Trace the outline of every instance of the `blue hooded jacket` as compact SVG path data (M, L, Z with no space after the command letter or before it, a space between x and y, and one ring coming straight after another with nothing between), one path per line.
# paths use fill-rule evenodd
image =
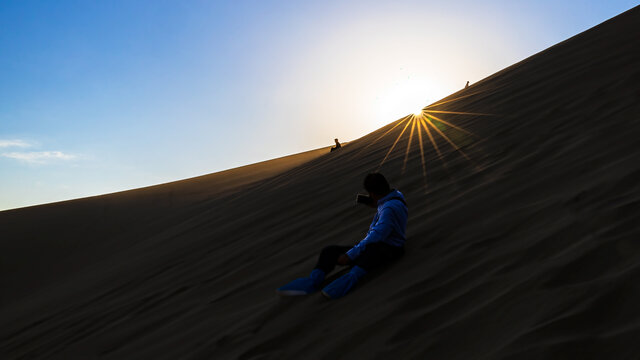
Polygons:
M394 188L391 192L377 202L377 212L364 239L346 253L352 261L357 258L365 248L367 244L378 242L383 242L393 246L404 246L406 226L408 217L408 209L404 202L404 195L399 191ZM401 198L401 201L393 198Z

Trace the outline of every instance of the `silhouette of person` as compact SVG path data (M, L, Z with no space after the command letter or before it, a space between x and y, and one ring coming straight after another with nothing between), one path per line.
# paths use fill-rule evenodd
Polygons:
M469 81L467 81L465 87L465 89L469 87Z
M338 149L341 148L341 145L337 138L335 139L334 140L336 145L334 145L336 146L331 148L330 152L334 152L333 151Z
M408 209L402 193L395 189L391 189L385 177L379 173L369 173L364 180L364 187L369 193L369 206L377 210L366 236L354 246L329 245L321 251L317 262L309 277L296 279L277 289L277 293L284 296L307 295L319 290L326 275L332 271L336 265L352 265L350 271L324 287L320 293L329 299L337 299L347 294L363 276L374 269L378 268L404 255L405 233L408 215Z

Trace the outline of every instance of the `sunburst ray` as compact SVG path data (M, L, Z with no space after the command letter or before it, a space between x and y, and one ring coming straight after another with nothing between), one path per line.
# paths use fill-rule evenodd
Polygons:
M407 162L411 146L415 128L416 124L416 121L415 116L412 116L410 121L412 125L410 134L408 142L404 160L402 170L402 174L404 174L406 167Z
M426 116L426 121L433 127L436 132L450 144L462 155L468 160L471 161L471 159L452 141L451 141L449 137L441 131L438 127L434 125L429 116Z
M448 122L434 115L429 113L429 116L434 119L448 126L466 133L473 136L477 136L475 134L467 130Z
M422 166L423 178L426 184L426 165L425 161L423 145L421 132L420 129L420 125L418 122L418 132L417 130L418 135L420 150Z
M442 154L430 130L429 129L425 119L421 117L420 121L426 132L434 149L435 149L438 156L443 163L446 168L446 164L442 156Z
M426 110L424 111L430 114L433 113L452 114L466 115L483 116L493 116L494 114L475 113L463 112L450 111L436 110Z
M410 122L408 121L403 129L399 135L396 139L392 146L387 153L382 161L378 167L378 172L390 154L393 150L396 145L406 130Z
M388 134L404 122L409 120L411 116L409 115L400 120L398 123L374 140L359 150L356 154L358 154L362 151L366 149L374 144L382 138Z

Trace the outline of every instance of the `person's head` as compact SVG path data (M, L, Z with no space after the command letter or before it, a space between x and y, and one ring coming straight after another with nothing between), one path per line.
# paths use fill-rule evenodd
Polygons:
M336 144L340 142L339 141L336 137L334 140Z
M369 196L373 198L375 203L382 198L388 194L391 190L389 184L384 176L380 173L369 173L365 178L363 184L366 191L369 192Z

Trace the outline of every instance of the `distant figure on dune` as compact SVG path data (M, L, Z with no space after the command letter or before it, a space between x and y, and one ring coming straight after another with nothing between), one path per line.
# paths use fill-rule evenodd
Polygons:
M335 139L334 140L336 145L334 145L336 146L331 148L330 152L334 152L333 151L341 148L341 145L337 138Z
M465 87L465 89L469 87L469 81L467 81Z
M351 265L350 271L324 287L321 292L327 299L337 299L347 294L356 284L367 273L400 257L404 254L405 233L408 216L408 209L403 194L395 189L391 189L385 177L379 173L369 173L364 180L364 187L370 196L358 195L357 202L378 209L365 238L354 246L345 246L333 245L325 247L321 252L317 262L309 277L296 279L277 289L278 293L285 296L306 295L319 290L326 275L332 271L336 265Z

